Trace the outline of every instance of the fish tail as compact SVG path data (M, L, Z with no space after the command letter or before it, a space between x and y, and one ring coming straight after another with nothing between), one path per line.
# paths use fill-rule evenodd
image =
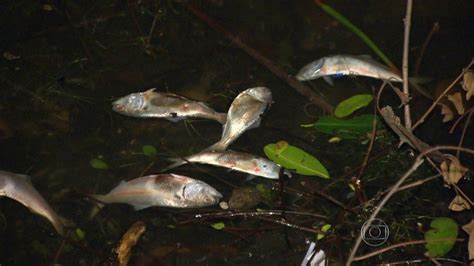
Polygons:
M223 151L225 151L227 149L227 145L223 142L220 141L208 147L201 152Z
M161 172L164 172L177 167L182 165L187 164L187 161L180 158L168 158L169 161L174 162L174 163L162 169Z
M227 113L216 113L216 120L223 125L226 123L227 117Z
M93 203L94 205L91 210L89 215L89 219L92 220L97 214L105 205L105 203L103 203L104 195L90 195L90 197L94 200Z
M64 224L61 219L58 220L53 222L52 224L55 229L60 236L64 236Z

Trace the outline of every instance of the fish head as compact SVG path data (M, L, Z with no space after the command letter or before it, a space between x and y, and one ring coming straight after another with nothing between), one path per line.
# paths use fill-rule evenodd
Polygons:
M295 78L301 81L312 80L324 76L324 73L322 73L324 62L325 60L326 59L322 58L320 59L312 62L303 67L296 75Z
M183 186L182 193L182 197L184 198L187 207L202 207L211 206L217 204L223 196L215 189L209 185L203 182L198 180L194 180L194 181L187 184Z
M128 95L120 98L116 100L112 103L112 109L116 112L126 115L140 117L146 111L147 105L147 99L155 89L151 89L144 92L134 93Z
M281 167L269 160L261 158L257 159L256 160L257 167L259 170L259 175L270 179L279 179L279 175L280 169Z
M140 113L143 109L145 105L145 99L142 93L135 93L122 97L112 103L112 108L114 111L122 114L134 116L140 114Z
M246 90L244 93L249 95L261 102L270 104L273 100L272 99L272 94L270 89L266 87L254 87Z

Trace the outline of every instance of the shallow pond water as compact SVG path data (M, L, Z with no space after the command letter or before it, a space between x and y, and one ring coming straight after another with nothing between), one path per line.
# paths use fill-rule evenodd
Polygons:
M32 183L58 213L76 224L65 238L58 237L48 222L10 199L0 198L0 265L101 265L114 263L112 250L129 227L136 221L144 221L147 229L133 250L130 265L296 265L301 263L308 247L307 239L314 242L316 235L303 228L316 229L329 222L335 230L319 243L330 259L330 264L342 264L368 212L358 209L353 213L345 211L320 194L324 193L348 206L357 205L348 184L364 159L368 146L366 137L329 144L330 136L299 125L313 123L323 112L221 34L213 30L176 1L66 1L50 2L22 1L1 5L2 51L4 59L0 63L0 169L32 176ZM246 182L246 175L210 166L183 166L172 171L205 181L219 190L227 201L236 187L261 185L273 193L272 197L256 206L261 209L284 210L325 215L328 219L285 214L285 222L302 227L292 228L281 224L281 216L198 219L194 215L224 211L218 206L195 210L151 208L136 212L128 206L118 204L107 206L92 220L88 218L92 205L87 194L107 192L121 181L155 173L170 163L166 158L192 155L220 139L222 125L212 121L192 119L175 123L160 119L140 119L123 116L112 111L111 102L118 97L155 87L160 91L167 91L205 102L217 111L225 112L236 95L244 89L255 86L266 86L272 90L274 102L258 128L245 132L230 148L263 156L263 146L283 139L317 157L328 169L332 179L296 175L284 184L258 178ZM371 54L370 50L352 33L326 14L312 1L234 1L209 0L199 2L197 6L291 75L310 61L329 54ZM472 1L415 1L411 45L411 59L414 63L434 22L440 22L440 31L435 34L423 56L419 74L433 79L430 88L442 80L455 78L472 57ZM444 188L440 179L427 186L401 194L380 214L396 232L390 240L390 244L424 237L416 222L427 224L433 216L455 216L461 224L468 221L469 215L456 216L446 209L453 192ZM362 28L399 67L402 60L404 1L367 1L362 4L343 0L331 1L331 5ZM385 189L399 178L413 161L406 149L397 150L397 140L387 129L372 151L375 159L370 162L363 176L368 199ZM370 93L372 86L380 86L380 81L364 78L343 78L333 88L320 79L307 84L333 105L350 96L361 92ZM433 123L420 127L420 134L434 144L457 144L457 136L437 138L433 131L446 132L448 127L440 123L438 112ZM423 246L390 252L361 264L423 257ZM465 243L455 247L449 257L462 261L466 259ZM415 116L421 114L430 102L416 94ZM107 170L95 169L89 163L96 157L109 165ZM158 152L155 158L144 156L143 145L153 145ZM413 177L426 177L434 172L426 166ZM383 104L399 105L396 99L388 95ZM211 226L222 222L226 226L218 231ZM360 254L374 250L366 246L361 248ZM468 139L464 144L472 147L472 140ZM371 113L369 107L359 113Z

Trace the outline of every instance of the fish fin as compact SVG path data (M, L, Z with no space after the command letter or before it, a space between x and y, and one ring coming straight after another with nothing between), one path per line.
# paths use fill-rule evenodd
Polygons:
M208 147L201 151L202 152L206 152L221 151L225 151L227 147L225 144L220 141Z
M162 169L161 172L164 172L177 167L182 165L187 164L187 161L180 158L168 158L167 160L174 163Z
M142 204L133 204L134 211L138 211L146 208L151 207L151 205L147 204L148 205Z
M223 125L226 123L227 119L227 113L217 113L216 117L217 121Z
M331 86L335 86L334 85L333 79L329 76L325 76L321 77Z
M91 198L95 200L92 202L94 205L91 210L89 216L89 220L92 220L97 214L105 205L102 201L104 197L104 195L90 195L90 199Z
M366 60L370 60L375 61L371 55L367 54L360 54L362 55L358 55L358 57Z
M185 119L184 117L173 116L171 117L165 117L166 120L167 118L167 120L175 123L181 121Z
M32 184L31 177L31 176L23 174L15 174L16 176L22 179L27 182L27 183Z
M245 179L245 182L248 182L256 178L257 176L252 174L248 174Z
M151 93L155 91L156 89L157 88L153 88L149 89L143 92L145 94Z

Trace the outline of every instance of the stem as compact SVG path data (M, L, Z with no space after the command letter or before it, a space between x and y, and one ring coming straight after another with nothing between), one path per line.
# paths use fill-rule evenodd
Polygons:
M378 57L386 64L391 68L396 70L398 69L388 58L378 47L361 29L356 26L349 20L330 6L321 2L320 0L313 1L326 13L334 18L351 31L359 37Z
M408 72L409 64L408 60L409 50L410 26L411 28L412 5L412 0L407 0L407 5L405 21L404 41L403 58L402 72L403 76L403 91L405 95L409 98ZM405 103L404 108L405 127L406 127L410 133L412 125L410 111L410 105Z
M243 42L238 36L233 34L216 21L193 4L180 2L186 9L213 29L222 34L227 38L231 40L233 44L234 44L244 51L253 58L266 67L275 75L286 82L290 86L294 88L297 92L306 97L325 112L332 113L334 109L334 107L324 99L316 94L312 89L305 85L295 78L287 73L285 70L275 64L269 59L261 54L257 50Z

